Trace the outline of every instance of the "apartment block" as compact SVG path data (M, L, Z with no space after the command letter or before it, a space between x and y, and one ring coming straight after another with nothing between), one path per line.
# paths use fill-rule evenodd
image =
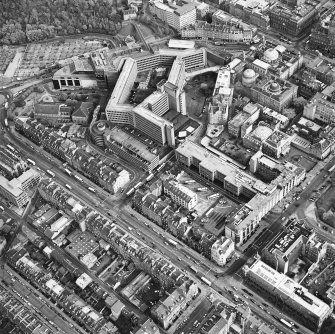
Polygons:
M164 193L169 195L172 199L175 202L179 205L189 210L191 210L197 204L198 198L197 194L186 187L182 185L175 181L164 181L163 184Z

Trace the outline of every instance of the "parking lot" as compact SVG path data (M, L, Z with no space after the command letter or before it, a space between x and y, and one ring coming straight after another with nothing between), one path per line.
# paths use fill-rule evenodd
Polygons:
M61 60L67 59L93 51L104 46L101 41L85 41L81 39L75 39L71 40L58 41L50 43L31 44L27 46L19 66L16 70L14 76L17 77L27 77L37 75L41 73L45 67L45 65L55 63Z
M198 204L194 208L195 212L194 212L196 219L194 219L194 224L201 226L215 235L219 235L224 231L225 223L225 217L232 211L237 208L237 204L232 201L221 194L216 192L213 188L205 187L201 184L193 180L187 173L183 173L183 174L179 181L184 186L193 191L197 194L198 198Z

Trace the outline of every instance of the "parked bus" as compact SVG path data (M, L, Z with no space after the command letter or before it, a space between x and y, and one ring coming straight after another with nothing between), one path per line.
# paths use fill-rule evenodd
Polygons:
M198 271L194 266L190 266L190 268L193 272L197 273Z
M6 145L7 148L14 153L16 153L18 152L14 149L15 148L10 145Z
M142 184L142 182L138 182L140 183L136 184L134 188L135 190L139 188Z
M208 199L212 199L220 197L220 194L219 193L215 193L215 194L210 195L206 198Z
M87 189L92 192L95 193L96 191L94 188L90 187L87 188Z
M183 182L185 183L183 184L189 184L197 182L194 180L188 180Z
M198 188L195 190L199 192L203 191L207 191L209 189L206 187L200 187L202 188Z
M159 170L163 169L163 167L164 167L166 163L164 163L156 169L158 170L156 171L161 171Z
M64 169L67 174L71 176L72 174L72 172L68 169L66 168Z
M210 208L212 209L209 209L205 215L207 218L210 216L214 209L215 208Z
M201 277L201 280L209 286L213 285L212 284L211 282L204 277Z
M51 176L51 177L55 177L55 174L49 170L48 170L45 172Z
M334 165L327 171L330 173L335 169L335 165Z
M27 161L28 163L34 166L37 164L32 160L28 158Z
M278 320L287 327L291 329L292 327L292 326L289 322L284 319L283 320L282 318Z
M174 246L176 247L178 244L177 242L171 239L168 239L168 242Z
M65 183L66 189L67 187L70 191L72 188L70 185L66 184Z
M74 176L78 181L83 182L83 179L77 175L74 175Z
M126 196L129 196L134 192L134 188L131 188L126 194Z
M150 181L154 176L154 174L152 173L146 178L146 182Z

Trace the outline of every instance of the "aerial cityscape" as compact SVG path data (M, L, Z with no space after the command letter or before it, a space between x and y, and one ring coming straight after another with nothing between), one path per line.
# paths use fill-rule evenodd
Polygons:
M0 2L0 239L0 334L335 334L335 3L331 0L101 0L5 0Z

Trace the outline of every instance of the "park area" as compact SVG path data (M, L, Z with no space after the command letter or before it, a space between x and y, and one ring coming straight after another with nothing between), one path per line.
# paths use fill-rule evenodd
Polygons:
M333 176L330 182L331 182L331 186L328 184L326 192L320 196L316 203L318 215L321 220L332 227L335 227L335 189L333 185L335 180Z

